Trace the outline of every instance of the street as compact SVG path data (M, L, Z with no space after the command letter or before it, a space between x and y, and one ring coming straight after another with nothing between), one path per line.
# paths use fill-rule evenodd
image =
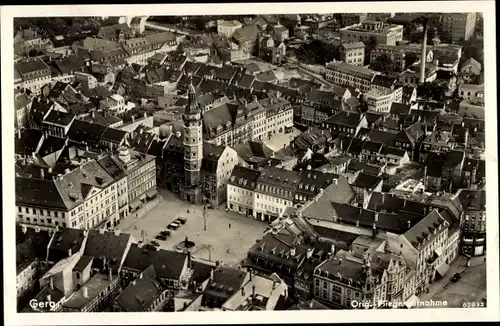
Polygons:
M180 200L177 195L159 188L159 196L164 197L160 203L141 218L137 219L134 214L123 220L120 226L123 232L132 234L137 241L143 240L147 243L153 240L160 231L167 230L167 225L179 217L186 217L188 221L177 230L170 230L172 234L166 241L156 240L162 249L174 250L174 247L186 238L195 243L192 253L195 258L215 261L220 260L233 264L237 264L246 257L247 252L257 239L260 239L268 224L261 221L232 212L227 212L217 209L207 209L206 230L204 230L203 211L203 206L191 205Z
M484 257L474 257L472 258L470 267L466 267L467 258L463 256L459 256L456 260L450 267L444 278L436 282L429 287L429 293L424 294L419 297L419 301L426 301L430 300L437 301L447 301L447 307L456 308L462 308L464 304L480 303L482 299L486 296L486 265L484 262ZM461 273L461 278L455 283L450 282L455 273Z

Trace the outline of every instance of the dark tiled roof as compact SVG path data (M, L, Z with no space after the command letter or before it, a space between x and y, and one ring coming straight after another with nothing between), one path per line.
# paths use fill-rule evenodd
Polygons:
M432 210L429 214L409 230L403 234L405 237L415 248L418 243L430 243L439 233L435 234L429 230L434 229L441 224L447 223L437 210ZM425 237L426 235L430 237L428 241Z
M15 193L16 197L16 205L23 206L63 210L67 209L66 205L57 188L53 180L49 180L32 178L16 177L15 184L16 189Z
M82 143L86 142L87 143L98 143L101 137L105 131L107 127L97 124L80 120L75 120L72 124L67 134L69 138L73 141Z
M104 231L102 234L100 230L89 230L88 238L84 254L90 256L94 256L94 265L96 265L96 260L98 260L97 267L102 267L103 262L101 258L105 258L107 263L111 263L111 267L114 274L116 274L128 249L131 236L128 234L121 233L117 235L113 232Z
M30 239L32 243L34 253L37 258L41 260L47 260L47 251L49 243L53 235L46 230L39 230L38 233L36 228L28 228L24 229L18 224L16 224L16 244L21 244Z
M15 142L15 150L16 154L30 155L37 150L39 144L40 144L43 133L42 131L34 129L28 129L21 133L21 137L20 139L16 137Z
M360 114L352 112L342 111L325 121L325 123L329 123L354 128L358 126L361 119L361 118Z
M348 165L348 171L353 171L353 172L357 171L361 171L367 173L375 175L378 175L380 172L380 168L375 166L369 165L365 163L359 161L353 160L351 160Z
M42 157L44 157L55 152L60 150L64 148L66 144L66 139L58 137L50 136L48 136L44 141L38 152Z
M80 259L77 263L73 269L75 271L83 272L86 267L90 264L91 264L94 258L95 257L84 255L82 255Z
M72 122L75 117L76 116L72 114L54 110L51 110L51 111L44 120L44 122L46 122L59 125L66 127L67 126Z
M364 173L365 172L360 172L353 183L352 182L352 186L357 187L359 187L365 189L374 189L379 183L383 181L383 179L372 174Z
M21 243L16 246L16 273L18 274L20 273L29 266L37 259L31 238L28 239Z
M369 141L365 141L362 147L362 150L366 150L372 152L379 153L383 147L383 145L382 143L368 140Z
M209 278L212 269L215 269L215 264L208 264L204 262L198 261L192 261L192 267L194 271L193 275L192 280L198 284L201 284Z
M408 115L410 112L410 105L408 105L403 103L393 102L390 109L390 113L394 115Z
M57 262L65 258L70 257L68 252L71 248L71 253L73 254L80 250L84 240L84 232L83 230L64 228L59 231L55 233L53 240L50 245L49 250L49 261Z
M153 266L150 266L143 274L143 276L130 283L118 296L114 301L120 305L124 312L142 312L149 308L153 302L159 298L164 290L163 286L156 278Z
M100 139L106 141L110 141L118 143L123 140L126 136L127 132L123 130L111 128L107 128L102 135Z
M235 186L251 190L255 189L257 181L260 175L260 171L255 170L238 165L234 167L228 183Z
M150 266L153 265L155 270L156 276L160 279L179 279L187 258L187 254L169 250L150 250L143 248L139 248L137 244L132 244L129 250L123 266L123 268L141 272L145 270Z
M254 75L246 74L238 81L238 86L241 87L246 88L250 88L253 84L256 78Z

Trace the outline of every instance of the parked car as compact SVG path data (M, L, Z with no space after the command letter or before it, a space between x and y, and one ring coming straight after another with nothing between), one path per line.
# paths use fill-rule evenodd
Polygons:
M451 281L451 282L455 283L459 280L461 279L461 274L459 273L455 273L452 278Z
M172 234L171 233L170 231L163 230L165 231L161 231L160 234L161 235L167 237L168 237Z
M178 222L183 225L187 222L187 218L185 217L179 217L175 220Z
M155 239L160 240L165 240L165 237L163 235L159 234L155 236Z
M171 222L167 227L168 229L173 230L177 230L181 225L181 224L175 221L173 222Z
M161 245L156 241L152 240L154 241L151 241L150 243L153 247L157 247Z

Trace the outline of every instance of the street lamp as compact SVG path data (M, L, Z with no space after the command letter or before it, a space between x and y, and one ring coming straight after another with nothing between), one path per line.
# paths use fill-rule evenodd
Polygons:
M206 223L206 218L208 213L207 212L207 207L205 203L204 207L203 216L204 226L204 230L205 232L207 228Z

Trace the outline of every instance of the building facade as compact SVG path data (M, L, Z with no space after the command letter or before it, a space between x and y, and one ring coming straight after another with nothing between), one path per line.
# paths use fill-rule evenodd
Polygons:
M457 41L462 39L467 41L474 35L476 23L476 12L470 12L468 13L443 13L442 21L443 29L451 34L453 41Z
M403 39L403 25L392 25L377 21L364 21L362 23L345 27L340 30L340 38L342 42L356 42L361 41L365 43L370 40L374 40L376 45L380 44L395 45Z
M346 63L357 66L364 66L365 52L365 46L363 42L357 42L353 43L345 43L341 45L340 50L341 56L341 60Z

